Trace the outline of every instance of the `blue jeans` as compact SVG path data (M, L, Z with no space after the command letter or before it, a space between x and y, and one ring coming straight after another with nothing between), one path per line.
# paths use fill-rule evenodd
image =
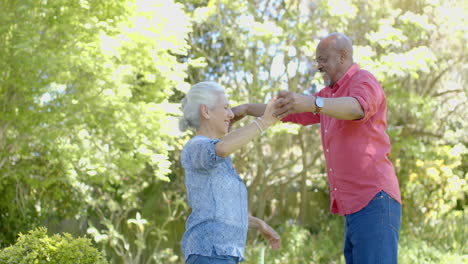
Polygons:
M186 264L238 264L238 257L219 255L218 256L214 250L213 249L212 256L206 256L194 254L190 255L189 256L186 261Z
M401 204L399 203L382 190L372 199L366 207L359 211L345 216L345 229L344 254L347 264L392 264L398 262L398 244L401 219Z

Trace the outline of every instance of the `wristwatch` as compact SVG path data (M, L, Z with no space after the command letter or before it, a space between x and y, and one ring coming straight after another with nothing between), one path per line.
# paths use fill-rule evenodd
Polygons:
M316 108L315 109L315 113L320 113L321 110L324 105L324 98L316 96L315 103Z

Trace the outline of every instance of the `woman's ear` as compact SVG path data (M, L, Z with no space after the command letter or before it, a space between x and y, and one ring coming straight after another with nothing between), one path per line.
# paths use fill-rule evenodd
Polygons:
M200 107L200 116L206 119L210 119L209 110L207 106L203 104Z

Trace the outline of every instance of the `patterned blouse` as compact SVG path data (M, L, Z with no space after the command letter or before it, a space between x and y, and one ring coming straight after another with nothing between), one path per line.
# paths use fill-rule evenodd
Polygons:
M230 157L222 158L215 153L215 145L220 139L213 139L203 136L196 136L187 142L181 153L181 162L185 172L185 181L188 197L188 203L192 211L186 222L186 229L182 239L182 251L186 260L192 254L211 256L214 251L218 255L224 255L238 257L241 262L244 258L244 254L248 225L248 202L246 186L232 165Z

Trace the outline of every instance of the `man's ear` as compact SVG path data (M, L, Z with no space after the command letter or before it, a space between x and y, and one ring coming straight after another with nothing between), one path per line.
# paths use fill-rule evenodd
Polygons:
M343 48L340 52L340 60L341 64L345 64L343 63L345 62L348 55L347 51L344 49Z
M202 104L200 107L200 116L206 119L210 119L210 116L208 107L206 105Z

